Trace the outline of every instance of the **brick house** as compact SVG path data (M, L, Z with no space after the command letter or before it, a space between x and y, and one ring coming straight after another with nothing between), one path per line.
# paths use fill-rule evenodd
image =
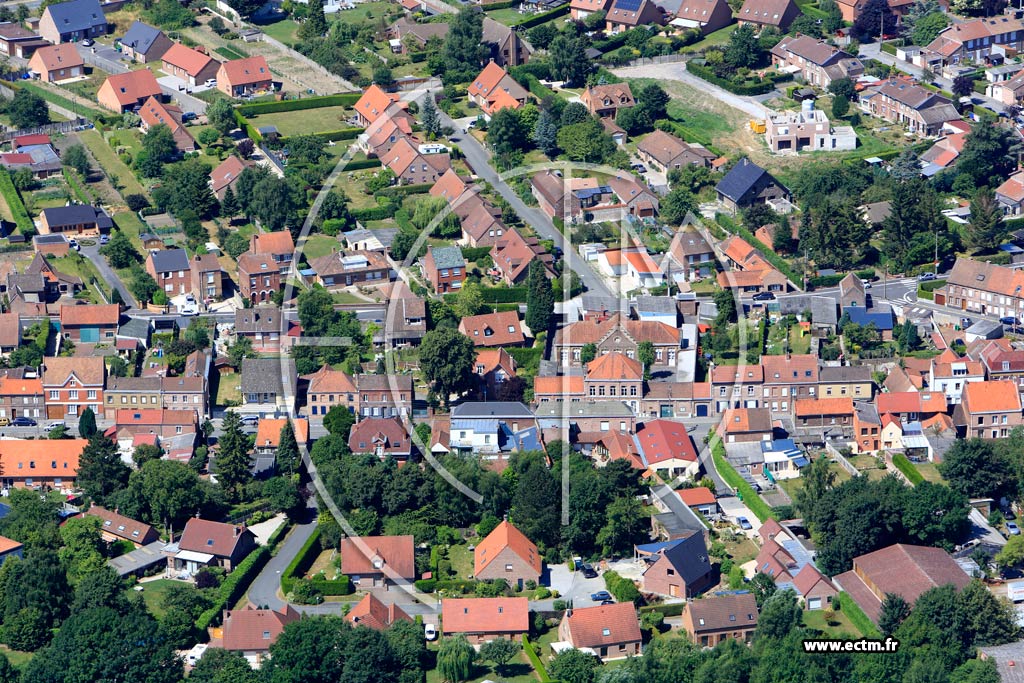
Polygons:
M162 91L153 72L148 69L140 69L124 73L109 75L97 92L97 99L99 103L108 109L117 113L122 113L137 109L150 97L162 98Z
M385 156L380 158L384 165L394 172L399 185L412 185L434 183L451 167L451 161L448 153L424 154L407 139L403 137L397 140Z
M756 408L761 405L762 387L764 383L764 368L760 365L742 365L734 366L720 365L713 368L711 372L711 383L712 397L715 402L715 413L721 413L727 409Z
M642 651L642 638L635 606L630 602L568 609L563 616L558 628L559 640L570 643L576 649L590 648L603 660L613 660L640 655Z
M83 513L83 516L94 516L101 519L101 538L108 543L122 540L130 542L136 549L159 539L159 534L152 526L132 519L97 505L93 505Z
M198 254L193 256L190 264L191 290L199 299L205 302L212 302L222 300L224 295L223 284L223 273L220 263L213 254Z
M539 260L545 268L549 277L554 277L553 257L545 251L537 238L533 237L524 237L518 230L512 229L505 232L504 236L496 240L491 249L490 255L494 263L495 268L506 285L512 287L524 281L527 277L530 264L535 260Z
M150 97L143 104L138 112L141 118L140 129L145 133L157 125L164 125L169 128L178 151L182 154L197 151L197 144L189 131L183 124L183 112L181 108L175 105L162 103L158 97Z
M263 304L271 302L273 295L282 289L282 276L278 265L271 254L247 252L240 255L237 261L239 292L244 299L248 299L253 304Z
M113 226L110 216L101 208L80 204L72 204L67 206L46 208L41 211L39 217L39 234L66 233L75 236L84 236L93 237L102 234L108 234Z
M504 311L461 318L459 325L459 332L470 338L476 347L514 347L523 346L526 342L517 311Z
M165 438L198 433L199 427L196 411L190 410L169 410L161 408L143 408L127 409L117 408L114 415L115 429L119 439L125 439L132 438L138 435L147 435L154 434L159 437Z
M722 422L717 426L717 433L727 443L746 443L762 441L770 441L773 434L773 424L770 410L766 408L729 408L723 414Z
M255 549L257 544L253 533L244 526L223 523L191 517L186 524L181 536L177 543L178 552L168 556L168 567L176 574L183 572L192 576L200 569L207 566L218 566L230 572Z
M774 413L790 413L793 400L815 398L818 380L818 360L815 355L807 354L774 355L764 355L761 360L764 373L764 383L762 387L762 405L769 408Z
M538 582L543 572L543 563L536 546L516 527L504 520L475 547L474 554L474 577L479 580L504 580L515 590L522 590L525 583L529 581Z
M186 46L180 43L176 43L169 48L162 57L162 71L168 75L182 80L192 87L202 85L207 81L216 78L220 63L204 52Z
M731 639L746 643L750 643L758 622L758 607L753 593L743 593L738 595L712 596L686 603L682 616L682 626L693 642L702 647L714 647L723 642Z
M577 367L581 365L580 356L583 346L589 343L595 344L598 356L614 352L621 353L630 358L635 358L639 344L648 340L654 345L655 355L654 368L675 367L680 346L680 330L662 322L654 321L630 320L618 312L602 320L582 320L556 330L553 346L563 367Z
M640 587L642 591L675 598L692 598L699 595L713 585L713 571L708 555L704 534L696 533L687 537L666 542L637 546L636 550L646 566L642 574Z
M371 593L367 593L359 602L352 606L344 618L353 626L362 626L380 631L385 631L398 621L414 622L412 618L399 606L395 603L386 604Z
M704 35L716 31L729 25L733 20L732 10L725 0L683 0L675 14L675 18L670 23L673 27L690 28L699 28Z
M367 127L372 124L381 116L390 105L399 101L399 95L385 92L379 85L374 84L366 89L354 106L357 121L360 126Z
M340 405L346 407L352 414L358 414L358 391L353 378L343 371L334 369L326 365L308 378L307 403L311 415L325 415L333 406Z
M580 97L581 102L592 115L599 117L615 117L619 109L632 108L636 103L628 83L622 83L592 86L584 90Z
M763 168L744 157L722 178L716 186L717 199L730 210L734 212L752 205L790 199L791 195L790 191ZM758 0L748 0L748 2L755 2Z
M219 66L216 75L218 89L230 97L242 97L256 92L273 90L273 77L269 66L264 56L258 55L245 58L226 61Z
M467 96L472 101L489 117L502 108L520 109L529 98L529 92L509 75L506 70L493 61L488 63L476 78L472 81L467 90Z
M53 4L46 7L39 20L38 29L40 36L52 44L78 41L105 35L108 31L108 22L98 0L70 0L66 2Z
M383 460L390 457L399 462L405 462L411 457L412 447L412 442L409 434L398 417L370 417L359 421L351 429L348 441L350 451L355 454L371 454L375 455Z
M36 74L39 79L45 82L57 82L82 76L84 72L84 61L73 44L59 44L42 47L35 51L28 64L29 70Z
M10 375L0 377L0 416L11 419L21 416L37 419L45 417L45 397L41 379L18 378Z
M137 20L129 27L127 32L120 38L121 52L125 58L143 64L160 60L165 52L175 43L159 29Z
M605 30L612 35L640 26L652 24L664 24L665 16L660 7L651 0L612 0L611 4L606 13Z
M29 441L20 439L0 439L0 482L3 488L23 488L45 490L69 491L74 488L81 454L88 442L84 439L63 439L59 440L43 439Z
M630 406L634 410L638 409L640 399L643 395L643 366L639 361L617 351L598 356L587 365L583 384L584 394L590 400L620 400Z
M449 636L463 633L471 644L479 644L500 638L512 640L517 639L528 632L530 627L529 604L526 597L501 597L497 598L472 598L442 599L441 611L442 635Z
M771 49L772 63L777 69L791 71L798 68L804 83L827 90L832 81L847 78L855 81L864 71L863 65L858 58L829 44L825 41L798 34L794 36L786 36Z
M391 375L359 374L354 377L357 390L356 412L361 418L374 417L394 417L407 415L411 411L414 398L414 387L412 374Z
M860 107L862 111L890 122L906 126L910 132L922 136L929 136L938 134L946 122L959 120L960 116L950 100L905 79L891 79L878 86L868 88L861 92L859 98Z
M410 582L416 579L413 535L403 535L401 536L372 536L350 537L342 539L340 546L342 573L349 577L356 586L364 590L376 587L388 588L401 582Z
M696 450L684 424L680 422L664 419L656 419L645 422L637 431L635 439L639 446L642 459L645 465L652 470L668 472L669 477L673 478L681 476L692 479L696 478L700 467Z
M211 638L210 648L220 648L241 654L252 667L258 669L269 656L269 650L287 625L300 619L300 614L288 603L277 609L258 609L250 604L241 609L225 610L220 629L220 638Z
M807 399L799 399L794 402L794 410L795 426L800 427L820 427L825 428L833 426L844 427L852 427L854 411L852 397L842 397Z
M954 422L960 435L966 438L1006 438L1014 428L1024 423L1020 394L1015 382L995 381L970 382L964 387L961 401L954 410Z
M944 287L936 290L935 302L950 308L972 313L1002 317L1011 316L1024 320L1024 273L1012 268L958 257Z
M43 360L42 388L45 394L47 418L58 420L79 415L90 406L98 418L104 417L104 400L103 395L106 376L106 367L103 357L48 357Z
M309 442L309 421L303 417L292 420L285 418L262 418L259 423L254 443L254 453L258 456L271 456L275 455L280 444L281 433L287 423L291 422L296 443L300 446L307 446Z
M147 273L152 276L161 290L165 292L168 298L183 294L191 290L192 279L191 269L187 252L183 249L167 249L148 253L144 267Z
M120 316L120 306L116 304L87 304L83 305L61 305L59 317L62 336L76 343L112 343L117 333Z
M793 0L746 0L741 7L736 17L740 26L749 25L759 31L766 27L774 27L783 32L787 31L790 25L801 13L799 8Z
M380 284L391 280L391 268L382 253L367 251L352 251L346 254L342 252L335 252L309 260L309 265L316 274L316 281L327 289L336 289L352 286Z
M854 402L853 430L855 442L853 452L858 453L876 453L880 447L882 422L877 409L873 404L865 402Z
M661 130L655 130L644 138L637 146L637 152L640 159L645 163L666 174L673 169L680 169L689 165L708 167L717 156L698 143L686 143L676 136Z
M438 294L442 294L459 290L466 276L466 264L459 247L447 246L445 247L428 247L427 252L423 259L423 272L425 277Z
M233 155L229 155L226 159L216 166L210 173L210 180L211 188L218 200L222 201L229 187L234 191L238 179L243 172L248 167L246 163L237 156Z

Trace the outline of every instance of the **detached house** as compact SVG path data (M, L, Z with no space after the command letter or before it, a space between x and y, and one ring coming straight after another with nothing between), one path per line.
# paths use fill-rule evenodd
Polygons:
M372 454L382 459L390 457L400 462L406 461L411 457L412 443L409 433L398 417L371 417L360 420L351 429L348 443L350 451L355 454Z
M655 130L644 138L637 146L638 155L642 161L666 174L673 169L680 169L686 166L692 165L708 167L717 156L701 145L687 143L672 134L659 130Z
M240 653L253 668L259 668L269 656L269 650L286 626L300 618L300 614L288 603L277 609L257 609L251 604L241 609L224 610L220 632L222 637L211 639L210 646Z
M793 0L745 0L737 15L737 19L740 26L747 25L753 26L758 31L765 27L771 27L776 28L783 32L787 31L790 25L801 13L799 8Z
M580 96L581 103L594 115L600 118L609 117L614 118L619 109L632 108L636 103L628 83L622 83L602 85L588 87ZM648 0L642 0L646 4Z
M489 62L467 89L467 97L479 106L482 112L489 117L501 109L505 108L518 109L524 105L529 98L529 92L509 75L501 66L494 62Z
M101 521L101 538L108 543L124 540L129 542L136 548L140 547L159 540L159 535L153 527L97 505L93 505L82 515L98 517Z
M497 347L524 346L526 339L521 328L521 324L516 311L504 311L467 317L460 320L459 331L472 340L475 346L482 347Z
M162 57L162 71L168 75L178 78L186 82L189 86L194 87L201 85L208 81L216 78L220 63L204 52L176 43L169 48Z
M537 584L543 572L543 563L536 546L520 531L506 520L501 523L477 545L474 551L474 577L478 580L504 580L515 590L521 590L526 582L531 581Z
M210 172L210 180L211 188L218 200L222 201L229 186L234 191L238 178L247 167L246 163L238 157L234 155L230 155Z
M669 22L671 26L684 29L691 28L698 28L705 35L726 27L733 22L732 10L725 0L683 0L675 13L675 18Z
M71 1L48 5L40 16L38 29L41 37L53 44L68 42L74 42L106 35L108 28L108 22L98 0L69 0Z
M139 111L141 122L140 126L143 132L147 132L154 126L163 124L170 129L176 146L181 153L195 152L197 148L196 142L189 131L182 125L183 113L180 108L174 105L165 105L157 97L150 97L143 104Z
M199 569L209 566L221 567L230 572L256 548L256 540L252 532L244 526L223 523L190 517L177 544L177 551L168 557L168 566L173 572L194 575Z
M353 583L363 589L382 587L388 589L394 585L405 582L410 582L416 579L413 535L403 535L401 536L372 536L350 537L342 539L340 546L342 573L350 577Z
M849 78L854 81L864 73L864 67L858 58L829 44L823 40L797 34L797 36L786 36L771 50L772 62L777 69L800 76L806 83L826 90L834 80Z
M226 61L219 66L216 75L218 89L230 97L241 97L258 92L273 90L273 77L269 66L264 56L259 55L246 58Z
M636 552L645 565L641 580L641 591L676 598L694 598L713 586L713 571L708 555L704 535L700 533L694 533L686 537L664 542L636 546Z
M108 109L120 114L137 109L150 97L162 98L162 91L153 72L148 69L139 69L124 73L108 76L97 92L97 99L99 103Z
M354 107L358 124L366 128L377 120L391 104L399 102L399 95L387 93L377 85L374 84L367 88Z
M40 212L38 226L40 234L66 233L75 236L87 236L92 237L109 233L113 226L113 221L103 209L83 204L73 204L65 206L46 208Z
M635 607L631 602L568 609L561 620L558 631L560 640L570 643L576 649L588 648L604 660L611 660L640 655L642 650L642 638Z
M636 27L654 24L664 24L665 16L660 7L652 0L613 0L606 12L605 31L613 35Z
M453 246L449 247L428 247L427 252L423 259L423 272L425 277L439 294L460 290L466 275L466 265L460 248Z
M535 260L539 260L544 267L549 277L554 277L553 259L535 237L526 238L518 231L514 229L508 231L492 246L490 254L496 269L506 284L511 287L518 284L526 279L530 265Z
M433 183L452 167L449 153L423 154L406 137L399 138L382 159L382 163L395 173L398 184L411 185Z
M395 603L386 604L371 593L367 593L364 598L354 605L343 618L353 626L362 626L381 631L385 631L398 621L414 622L412 618L399 606Z
M148 253L145 264L146 272L153 277L160 289L166 293L169 298L191 291L191 271L187 252L183 249L167 249Z
M159 29L136 20L122 38L120 38L121 52L124 57L133 61L144 64L160 60L164 54L174 43Z
M84 62L74 44L59 44L41 47L33 54L28 64L29 69L41 80L47 82L57 82L82 76L84 72Z
M718 200L730 210L735 212L755 204L773 203L781 200L790 201L791 197L790 191L763 168L744 157L720 180L716 187Z
M751 641L758 622L758 609L755 597L751 592L734 595L711 596L688 602L684 608L682 619L682 626L694 643L703 647L714 647L727 640L731 639L746 643Z
M890 79L883 84L865 89L860 95L860 106L862 111L890 122L906 126L910 132L923 136L936 135L947 121L960 120L960 116L950 100L920 86L903 79Z
M479 644L499 638L516 639L529 631L530 623L528 599L524 597L501 597L499 598L473 598L443 599L441 609L442 635L449 636L463 633L472 644Z

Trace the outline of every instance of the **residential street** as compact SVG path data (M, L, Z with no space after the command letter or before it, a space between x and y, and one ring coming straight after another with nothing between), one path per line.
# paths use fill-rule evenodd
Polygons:
M91 246L82 246L80 252L82 256L92 262L95 267L104 281L118 290L125 304L129 309L136 308L137 303L125 284L120 279L115 272L109 265L106 259L99 254L99 245L98 244Z
M539 209L527 206L514 190L508 185L490 165L490 154L471 134L461 134L462 127L442 111L438 110L442 126L448 126L455 130L454 138L476 175L491 184L513 208L526 224L534 228L543 239L552 239L563 251L565 268L578 274L589 293L604 296L614 296L601 278L583 260L554 225L550 218Z

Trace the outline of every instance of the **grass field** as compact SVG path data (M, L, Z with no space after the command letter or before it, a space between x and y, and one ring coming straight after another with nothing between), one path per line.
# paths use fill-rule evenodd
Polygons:
M272 125L276 127L282 136L288 136L338 130L353 127L346 121L352 115L352 109L341 106L334 106L287 112L280 112L247 117L248 121L255 127Z
M142 194L148 197L148 192L139 182L132 171L119 158L96 130L88 130L79 134L80 138L104 170L108 177L115 174L118 178L118 183L123 189L123 194Z
M290 45L295 42L299 24L295 21L291 19L283 19L274 23L258 25L258 28L265 34L275 39Z
M474 573L474 557L473 552L469 550L467 545L462 544L453 545L449 548L448 555L452 568L456 573L458 579L467 579Z
M14 667L20 669L27 665L34 655L34 653L12 650L5 646L0 646L0 651Z
M148 611L156 617L161 618L165 612L161 605L162 600L169 590L174 586L187 585L179 581L175 581L167 579L162 579L142 584L144 588L141 594L146 605Z
M337 238L331 237L327 235L315 234L310 236L305 240L302 251L307 260L324 256L329 254L334 250L340 250L341 245Z
M239 373L227 373L219 377L217 394L215 404L221 406L225 405L225 401L231 401L240 404L241 400L241 391L240 387L241 377Z
M919 471L926 481L937 483L945 483L945 480L939 472L936 463L912 463L915 468Z
M789 328L788 341L788 346L783 343L785 326L780 325L774 325L770 328L766 348L766 355L782 355L788 351L794 354L805 354L809 352L810 348L810 337L805 335L801 335L799 325L794 325Z
M826 622L823 610L803 611L803 622L805 626L822 631L827 637L854 636L861 635L860 630L852 623L847 615L840 611L836 611L830 623Z

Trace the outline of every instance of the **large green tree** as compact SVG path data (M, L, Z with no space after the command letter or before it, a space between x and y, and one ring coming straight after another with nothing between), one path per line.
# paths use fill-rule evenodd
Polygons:
M153 197L157 205L176 215L189 211L201 218L211 217L218 206L209 184L210 166L197 158L184 161L166 166L161 185L153 191Z
M80 455L76 481L87 497L100 504L104 504L110 495L126 486L131 472L127 465L121 460L116 443L102 434L94 433Z
M492 116L488 126L486 137L487 142L496 155L506 155L523 149L529 140L527 131L524 126L518 111L508 107L501 109Z
M279 444L276 454L276 465L279 472L286 475L292 475L298 466L300 455L293 424L291 420L286 420L285 424L282 428L280 433Z
M979 187L986 185L998 186L1013 169L1017 162L1017 155L1021 148L1019 141L1009 129L995 126L987 122L978 122L972 126L964 141L963 149L957 161L956 168L957 174L968 177L970 186Z
M159 459L146 462L137 470L131 474L127 489L116 497L116 502L122 513L162 527L167 531L180 531L186 521L198 511L208 517L217 514L220 506L215 494L220 493L215 487L204 481L186 463Z
M50 116L47 103L41 96L27 89L19 88L7 106L7 114L13 126L20 129L40 126L50 122Z
M244 485L252 479L252 462L249 450L249 441L241 428L241 419L238 413L234 411L229 411L223 420L222 429L216 460L216 471L218 481L227 494L229 498L236 501L241 499L243 493Z
M545 266L537 258L529 265L527 281L527 309L525 317L525 322L534 335L548 330L554 310L555 295L551 281L548 277Z
M1007 231L1003 223L1003 212L995 197L994 192L985 185L977 190L970 207L970 219L964 231L965 241L969 247L979 251L988 251L996 248Z
M431 391L447 406L453 394L459 395L473 388L474 375L475 351L472 340L456 330L450 329L436 329L425 333L420 346L420 365L425 377L429 378L432 383Z
M442 640L437 656L437 668L443 680L449 683L459 683L469 680L476 655L475 651L464 636L460 634L453 637L448 637Z
M565 33L561 33L553 39L548 48L551 64L552 74L556 79L565 81L569 88L583 84L592 62L585 57L586 45L583 39Z
M997 500L1005 493L1012 491L1015 484L1011 467L1005 457L988 442L977 438L956 441L944 456L943 462L939 464L939 469L943 476L949 483L950 487L968 497L991 497Z
M483 13L476 7L466 6L457 13L451 22L443 47L444 80L446 84L464 83L470 81L479 73L481 63L487 50L483 44Z

